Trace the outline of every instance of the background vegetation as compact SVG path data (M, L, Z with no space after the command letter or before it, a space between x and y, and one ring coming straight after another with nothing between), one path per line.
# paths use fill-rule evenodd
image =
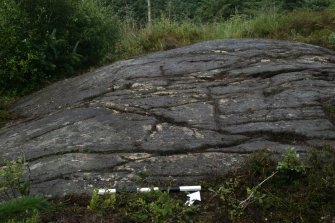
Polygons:
M0 63L1 67L0 72L0 94L24 94L30 92L43 86L45 82L61 76L65 76L100 63L104 60L107 53L111 53L118 39L118 22L110 7L101 1L89 0L0 0Z

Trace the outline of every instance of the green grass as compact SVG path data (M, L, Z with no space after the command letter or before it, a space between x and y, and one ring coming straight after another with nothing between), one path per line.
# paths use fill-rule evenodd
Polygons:
M46 199L41 197L31 196L26 196L18 198L9 201L3 202L0 203L0 221L3 222L14 222L25 219L30 218L35 215L36 215L36 211L40 211L45 210L47 209L49 205Z
M180 22L174 22L169 20L165 18L163 18L154 21L151 27L147 27L139 29L131 25L132 23L128 21L123 24L122 29L122 37L120 41L117 46L116 59L124 59L144 54L151 52L170 49L192 44L193 43L204 40L206 39L205 35L206 31L203 25L196 26L193 22L188 21Z
M213 23L199 23L190 21L176 22L163 18L155 20L151 28L136 28L131 21L125 22L123 26L122 37L117 47L116 59L125 59L151 52L165 50L179 47L207 40L233 38L264 38L285 40L298 41L335 49L335 7L331 7L323 11L311 11L302 9L285 14L273 8L263 12L257 13L255 17L249 18L242 15L236 15L227 20Z

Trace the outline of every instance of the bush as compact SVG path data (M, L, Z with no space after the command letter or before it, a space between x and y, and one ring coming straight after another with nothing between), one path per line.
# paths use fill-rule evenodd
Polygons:
M0 12L0 93L25 93L38 88L46 81L74 71L87 68L89 66L102 62L113 49L118 37L118 23L116 18L112 14L111 9L98 0L24 0L20 1L12 0L0 0L1 7Z

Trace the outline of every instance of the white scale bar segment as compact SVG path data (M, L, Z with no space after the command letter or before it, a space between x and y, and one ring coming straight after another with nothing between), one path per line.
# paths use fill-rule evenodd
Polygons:
M112 193L116 193L116 189L99 189L98 194L103 195L101 194Z
M190 192L195 191L201 191L201 186L180 186L180 191L186 191Z

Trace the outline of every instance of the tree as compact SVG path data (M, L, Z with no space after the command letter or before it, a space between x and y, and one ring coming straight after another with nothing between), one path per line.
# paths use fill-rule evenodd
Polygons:
M112 53L118 37L118 23L110 8L106 6L97 0L19 0L0 0L0 93L25 93L43 86L44 82L60 75L64 76L74 72L77 69L84 69L92 65L96 65L106 58L107 55Z

